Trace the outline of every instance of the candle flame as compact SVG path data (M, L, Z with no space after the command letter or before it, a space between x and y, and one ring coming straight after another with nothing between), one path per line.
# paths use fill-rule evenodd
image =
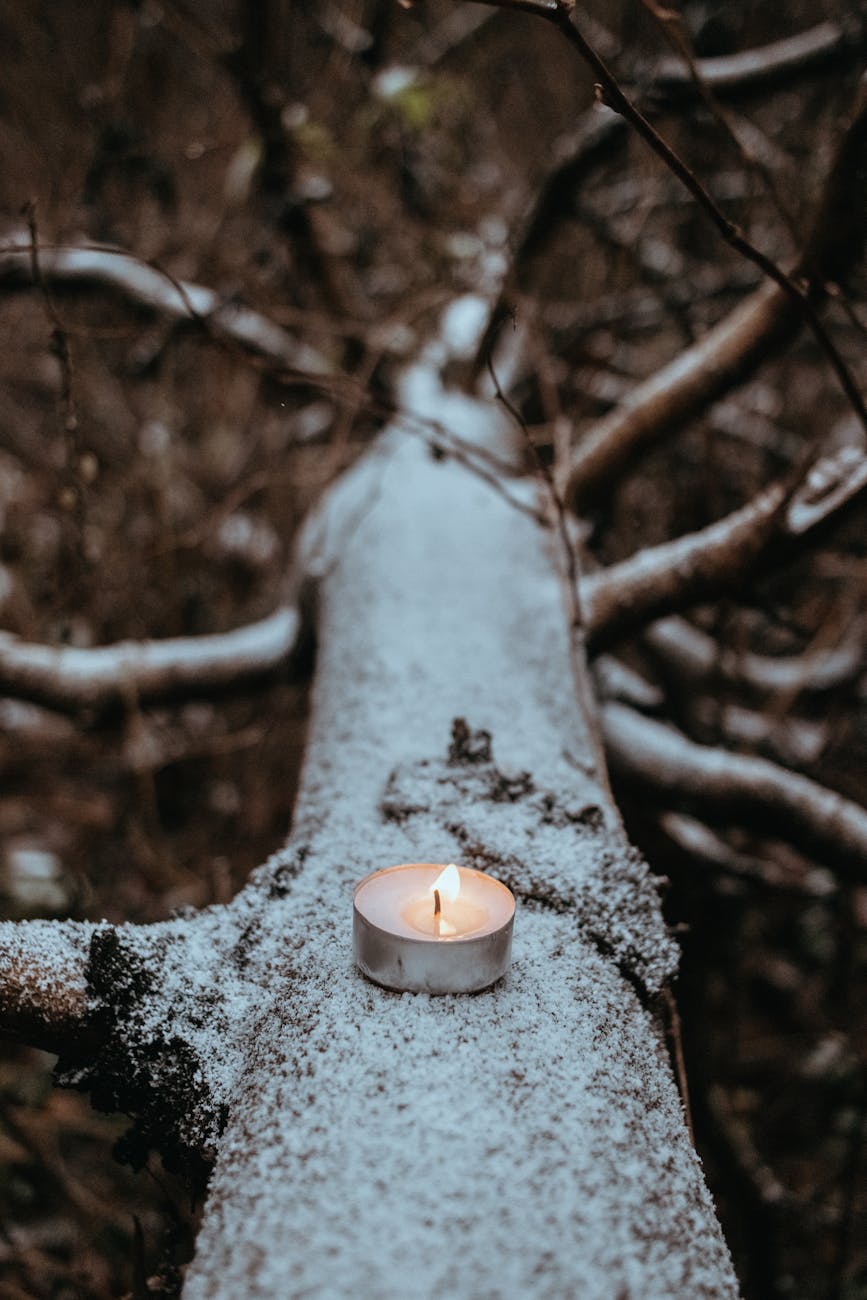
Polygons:
M448 864L433 883L432 891L437 891L442 899L449 902L454 902L459 896L461 889L461 881L458 869L455 864Z

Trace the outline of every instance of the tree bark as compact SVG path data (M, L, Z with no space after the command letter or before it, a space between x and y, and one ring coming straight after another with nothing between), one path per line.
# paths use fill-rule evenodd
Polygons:
M733 1297L737 1286L670 1067L659 1007L678 960L645 865L625 837L586 722L591 701L576 699L553 535L453 459L431 453L413 420L398 420L335 489L305 539L305 564L320 571L318 663L308 752L291 839L230 905L149 928L96 926L86 966L88 1025L101 1031L98 1058L62 1062L68 1081L92 1088L97 1101L134 1114L130 1156L153 1144L186 1167L216 1158L204 1219L184 1293L188 1300L299 1296L454 1297ZM405 861L454 861L491 871L518 897L513 966L498 986L474 996L395 995L368 983L352 965L352 886L371 870ZM406 379L401 405L472 442L502 451L507 437L502 410L439 388L433 351ZM6 957L42 932L0 929L0 988Z

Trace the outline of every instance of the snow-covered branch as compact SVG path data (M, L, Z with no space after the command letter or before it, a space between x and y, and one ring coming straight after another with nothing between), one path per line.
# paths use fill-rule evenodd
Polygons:
M823 21L810 28L766 45L723 56L696 59L696 65L702 81L719 96L755 91L783 79L814 68L833 59L856 55L863 50L867 39L867 27L862 16L854 14L852 22L848 19ZM664 59L651 70L653 91L664 94L692 93L696 84L684 60Z
M298 644L301 617L295 608L281 606L268 617L226 633L140 642L129 641L98 648L60 647L24 642L12 634L0 632L0 694L30 700L64 711L98 709L117 702L177 694L218 690L244 679L268 674L287 662Z
M782 483L772 485L735 512L697 532L644 550L581 581L588 645L597 651L607 648L618 637L657 618L685 608L732 586L773 554L784 539L788 558L814 529L830 520L867 487L867 456L850 446L817 461L793 493Z
M135 1119L126 1145L140 1160L153 1145L199 1173L216 1158L197 1253L184 1284L187 1300L294 1294L351 1295L361 1276L370 1295L407 1295L422 1275L424 1294L609 1295L613 1290L734 1297L737 1286L688 1130L655 1011L678 960L647 867L625 839L571 675L573 647L548 532L448 457L435 459L400 417L328 494L315 530L321 596L317 604L318 657L308 750L289 844L259 869L232 903L152 926L96 926L81 970L87 932L57 927L0 930L0 997L8 1026L40 1019L47 1030L79 1023L85 996L106 1036L92 1062L67 1061L64 1076ZM349 916L353 883L380 866L427 857L488 869L510 885L520 905L513 969L496 987L476 997L398 997L367 982L352 966ZM514 434L498 408L441 390L432 371L418 415L448 413L450 429L467 441L506 451ZM445 1204L463 1267L456 1272L439 1230Z
M323 376L333 369L325 357L258 312L227 299L210 288L177 279L165 271L122 251L102 248L38 246L38 270L45 283L59 286L90 285L114 292L132 304L160 314L172 320L189 320L200 323L207 331L241 345L279 367ZM33 277L33 262L30 238L15 232L0 243L0 284L31 284Z
M683 618L672 617L659 620L645 631L644 640L680 677L709 684L718 681L744 688L758 695L777 694L792 696L806 692L815 694L829 691L859 678L865 671L865 630L863 624L857 624L835 647L810 650L801 655L771 656L721 645L716 639Z
M696 808L704 818L740 818L763 826L782 839L804 846L837 865L845 863L862 873L867 865L867 810L802 775L794 773L767 760L697 744L672 727L649 718L618 702L603 705L601 716L607 755L614 777L661 796L668 803Z
M799 858L793 863L778 860L781 854L772 852L763 857L735 850L725 839L703 823L686 814L668 811L656 818L659 829L666 839L692 865L701 863L715 872L760 884L770 889L787 891L809 898L827 898L837 892L837 882L831 872Z
M21 1040L49 1051L63 1051L75 1044L84 1049L94 1036L88 1022L86 970L92 925L74 922L29 921L20 923L0 922L0 1034Z
M785 537L791 546L850 502L867 484L867 458L849 448L818 461L799 490L790 496L784 484L773 485L739 510L700 531L642 551L631 558L580 580L588 647L597 654L625 634L666 614L686 607L731 586L773 552L774 544ZM0 632L0 695L28 700L67 712L102 708L118 702L215 691L279 670L299 647L303 619L296 607L282 606L258 622L224 633L156 641L126 642L95 648L49 646L26 642L12 634ZM709 654L696 633L682 651L694 661Z

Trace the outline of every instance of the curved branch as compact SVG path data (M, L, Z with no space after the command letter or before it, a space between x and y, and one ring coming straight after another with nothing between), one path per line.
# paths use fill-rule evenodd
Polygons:
M867 487L867 456L848 446L836 454L818 460L794 493L783 483L774 484L737 511L699 531L642 551L581 581L588 647L597 652L610 646L618 637L665 614L680 610L727 589L776 554L782 542L788 559L816 528L834 518Z
M694 805L708 818L740 818L767 826L780 838L812 850L828 858L863 870L867 865L867 810L808 778L766 760L696 744L674 728L644 716L622 704L613 702L603 705L600 713L606 749L613 776L625 782L651 790L679 807Z
M657 621L644 633L644 641L681 675L693 680L718 680L762 695L773 694L797 695L804 692L823 693L853 681L864 672L865 649L863 625L859 625L836 647L780 657L758 654L721 645L712 637L684 619L673 617Z
M633 389L620 404L585 432L571 456L565 490L573 506L585 508L596 505L605 486L621 472L638 451L664 437L752 373L762 361L794 335L801 323L787 294L776 285L764 284L707 332L699 341L682 351L675 359Z
M759 857L736 850L724 839L704 824L685 814L664 811L657 819L658 828L674 846L690 861L703 863L715 871L744 880L753 881L772 889L780 889L813 898L828 898L837 892L837 884L832 874L824 868L805 863L797 870L787 863L777 861L772 853L765 857Z
M332 366L318 351L298 340L258 312L227 300L210 288L176 279L168 273L127 253L100 248L40 246L38 263L41 276L46 282L58 285L90 284L117 293L133 305L157 312L173 320L193 320L205 326L207 331L235 342L282 368L322 375L331 372ZM33 276L31 241L14 234L0 250L0 284L31 284Z
M853 21L825 21L799 33L759 47L720 57L708 57L696 60L702 81L717 94L733 95L761 88L790 76L819 67L833 58L857 54L864 49L867 30L863 17L860 13ZM678 59L666 59L649 71L653 91L669 95L692 94L696 87L688 69Z
M67 921L61 922L36 920L24 922L0 922L0 1034L46 1050L60 1053L71 1048L86 1048L93 1034L88 1025L87 985L86 974L90 940L94 928L92 924Z
M266 618L226 633L140 642L129 641L98 648L56 647L27 643L12 634L0 633L0 694L25 699L64 711L99 708L132 698L147 698L219 688L273 671L288 660L299 644L302 620L296 609L282 606Z

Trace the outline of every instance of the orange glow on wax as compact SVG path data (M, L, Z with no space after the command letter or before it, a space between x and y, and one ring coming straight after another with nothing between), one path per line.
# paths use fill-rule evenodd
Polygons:
M422 897L416 897L401 909L401 915L408 925L422 936L446 940L471 935L484 927L490 921L487 910L461 897L462 882L459 868L454 864L448 864L435 879Z

